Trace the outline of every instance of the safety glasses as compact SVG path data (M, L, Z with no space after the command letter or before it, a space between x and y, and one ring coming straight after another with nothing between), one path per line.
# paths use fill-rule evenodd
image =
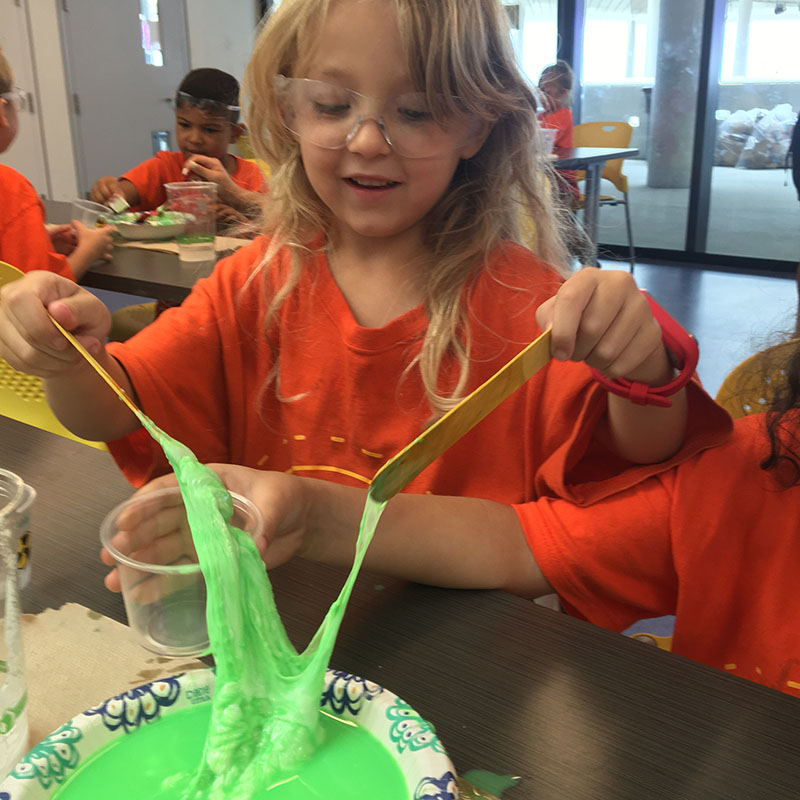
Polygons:
M22 111L26 108L27 97L26 93L18 87L14 87L11 91L0 94L0 100L1 100L13 106L18 113Z
M174 103L176 109L186 105L197 108L202 111L214 116L223 117L234 123L238 121L240 110L239 106L230 105L214 100L206 98L199 98L182 91L178 91L175 96Z
M283 123L288 130L311 143L325 149L342 149L355 137L365 121L371 120L376 123L386 141L398 155L409 158L423 158L435 156L460 148L474 130L474 119L466 113L449 113L441 123L434 118L429 97L423 93L406 93L387 98L371 98L353 90L322 81L278 75L275 80L276 95ZM444 98L438 98L437 109L448 109Z

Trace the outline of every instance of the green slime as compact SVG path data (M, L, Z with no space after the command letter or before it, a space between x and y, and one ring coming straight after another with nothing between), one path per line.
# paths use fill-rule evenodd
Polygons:
M384 507L368 495L360 527L353 566L341 590L306 649L299 654L290 641L278 613L264 563L252 539L228 523L233 513L232 499L216 472L199 463L189 448L169 436L143 415L139 418L152 437L160 444L177 478L207 589L207 620L210 645L216 662L216 687L201 765L181 800L249 800L255 792L278 783L297 773L298 767L309 759L322 740L318 709L325 674L343 615L366 551Z

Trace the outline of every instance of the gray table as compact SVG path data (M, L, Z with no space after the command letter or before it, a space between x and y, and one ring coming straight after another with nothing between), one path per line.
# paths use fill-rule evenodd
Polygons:
M477 769L522 776L521 784L503 795L507 800L660 799L797 798L800 793L800 704L798 700L498 592L440 590L364 573L357 582L333 656L332 666L378 681L401 696L434 723L458 770ZM132 492L107 454L0 417L0 465L18 473L40 492L33 510L32 582L23 599L25 610L35 612L73 600L124 622L122 600L103 588L104 567L98 560L98 528L104 513ZM343 581L344 571L297 560L271 572L277 603L295 645L305 646Z
M639 155L639 150L635 148L611 148L577 147L552 162L554 168L572 170L584 170L586 174L586 179L584 192L583 227L593 246L596 261L597 242L598 238L597 233L601 172L607 161L622 158L633 157Z
M213 268L213 263L201 262L197 265L182 264L176 254L122 247L114 247L111 261L97 261L80 282L86 286L178 303L187 296L198 279L207 276ZM71 203L58 201L45 201L47 222L65 223L70 221Z

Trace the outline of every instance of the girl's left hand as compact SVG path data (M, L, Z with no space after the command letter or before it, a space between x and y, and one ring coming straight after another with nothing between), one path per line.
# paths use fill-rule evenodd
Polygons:
M652 385L659 385L669 380L672 372L662 338L662 331L652 314L648 303L629 273L586 267L564 282L557 293L539 306L536 312L537 322L543 330L552 325L551 353L558 360L584 361L611 379L622 377Z
M50 224L45 226L51 241L52 246L55 252L66 256L70 255L77 245L78 239L77 234L70 224L58 225Z

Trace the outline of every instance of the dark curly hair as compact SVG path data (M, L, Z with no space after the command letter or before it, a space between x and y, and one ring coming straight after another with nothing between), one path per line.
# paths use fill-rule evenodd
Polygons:
M766 415L766 431L771 452L760 463L761 468L766 470L773 469L787 487L800 483L800 438L798 426L798 417L800 406L800 341L784 367L785 381L776 394Z

